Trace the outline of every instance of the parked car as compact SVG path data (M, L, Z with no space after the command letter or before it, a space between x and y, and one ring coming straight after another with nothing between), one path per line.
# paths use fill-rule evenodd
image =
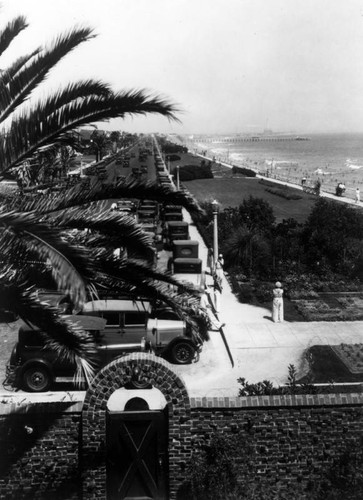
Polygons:
M189 226L188 222L184 221L170 221L166 223L164 231L165 235L166 244L170 249L174 241L179 240L186 240L190 239L189 232Z
M69 382L73 380L76 368L74 364L62 357L53 349L46 346L44 334L40 329L24 323L19 329L18 336L18 341L13 348L6 371L6 383L29 392L41 392L49 390L55 382ZM99 366L102 367L115 357L124 353L124 349L114 349L108 336L103 334L106 321L100 318L74 315L64 317L79 325L93 336L97 344L99 355ZM144 350L146 346L145 341L139 350Z
M151 318L151 306L149 302L145 301L117 300L111 299L109 300L97 300L85 303L82 314L99 316L107 321L105 331L114 344L129 345L135 345L144 338L155 354L163 357L176 364L190 364L201 347L193 337L189 328L184 321L178 320Z

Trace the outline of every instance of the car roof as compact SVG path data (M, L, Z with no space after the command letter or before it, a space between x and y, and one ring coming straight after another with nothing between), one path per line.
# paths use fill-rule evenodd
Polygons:
M48 290L44 291L40 291L38 292L38 296L39 300L43 302L47 302L51 305L57 306L59 304L64 300L69 301L70 303L70 298L69 294L66 293L61 291L55 291Z
M73 323L77 323L85 330L103 330L108 322L102 318L97 317L93 316L81 315L83 316L77 315L66 315L63 317L70 321Z
M136 301L129 300L109 299L103 300L97 300L86 302L83 306L83 313L99 311L130 312L138 311L142 311L149 312L151 308L149 302L140 300Z
M85 330L102 330L105 328L107 321L102 318L95 316L64 315L63 318L79 326ZM40 328L30 324L24 322L21 326L21 331L39 331Z
M189 223L185 221L168 221L167 223L169 227L174 227L181 226L185 227L189 225Z

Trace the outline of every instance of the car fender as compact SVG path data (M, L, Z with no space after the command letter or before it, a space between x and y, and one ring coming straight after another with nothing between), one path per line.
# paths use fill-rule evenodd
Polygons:
M165 351L169 350L176 344L181 341L185 342L191 345L196 351L197 353L199 350L199 346L195 343L193 339L190 338L183 335L179 335L181 336L176 337L172 340L169 342L167 346L165 346Z
M54 380L54 373L53 369L52 364L41 358L33 358L35 359L28 360L23 364L21 365L18 376L20 377L24 374L27 369L33 366L39 366L39 365L46 368L49 372L53 380Z

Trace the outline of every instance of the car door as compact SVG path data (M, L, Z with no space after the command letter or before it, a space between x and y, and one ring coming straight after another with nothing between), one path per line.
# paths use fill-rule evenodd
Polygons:
M123 329L121 325L121 314L117 311L106 311L101 313L102 317L107 321L102 338L102 342L99 348L101 354L102 364L105 365L109 363L118 356L124 353L125 349L125 343L122 335Z
M136 310L132 311L125 311L122 315L122 321L123 329L122 336L126 343L136 345L141 345L142 338L146 338L146 332L147 312L144 310Z

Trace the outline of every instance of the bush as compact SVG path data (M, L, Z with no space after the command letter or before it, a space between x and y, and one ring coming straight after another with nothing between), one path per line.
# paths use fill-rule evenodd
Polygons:
M288 200L299 200L303 197L297 194L290 193L281 189L277 189L267 188L264 190L270 193L281 197Z
M210 165L206 164L200 166L194 165L185 165L179 168L179 177L180 181L188 181L196 179L213 178L213 173L212 173Z
M256 172L252 170L245 167L233 166L232 171L233 174L240 174L247 177L256 177Z
M167 155L166 159L172 162L176 161L180 161L181 159L181 157L175 154L169 154L171 155Z
M254 294L258 301L263 303L266 302L271 302L272 300L272 291L273 287L269 284L261 283L259 283L255 285Z

